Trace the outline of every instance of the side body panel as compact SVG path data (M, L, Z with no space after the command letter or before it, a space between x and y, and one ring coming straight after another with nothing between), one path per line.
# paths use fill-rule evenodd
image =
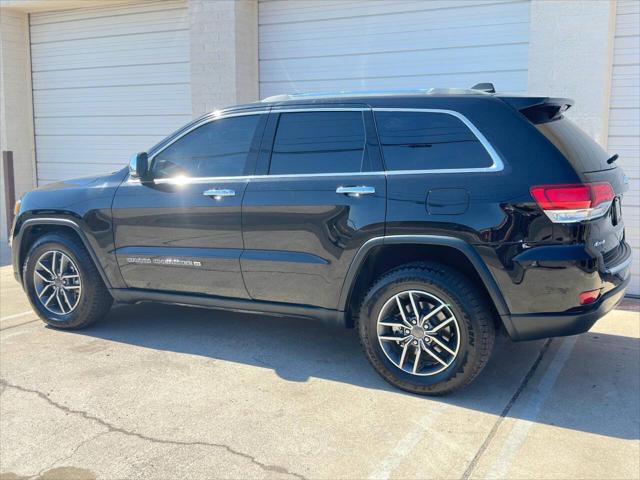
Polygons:
M248 180L230 180L179 185L173 184L141 184L138 180L126 180L115 196L113 207L113 221L117 260L127 286L134 288L195 293L243 298L247 297L240 270L239 261L243 246L241 230L241 203ZM235 196L216 199L203 195L204 191L213 188L231 189L235 192Z
M22 199L21 208L14 225L12 243L12 261L16 278L21 282L21 267L25 253L21 245L29 230L40 225L56 225L63 228L71 228L77 232L94 259L108 287L121 288L125 286L115 259L111 213L111 207L115 192L127 174L127 170L123 169L114 173L101 176L81 178L50 184L28 193Z
M367 240L384 234L386 191L385 175L380 172L381 168L377 137L370 112L365 108L366 147L365 152L375 173L359 172L344 174L273 176L266 175L269 169L269 157L278 113L272 113L266 132L256 177L249 182L243 204L243 231L245 250L241 259L242 271L246 286L253 299L300 304L331 309L337 309L344 278L355 254ZM365 186L375 188L375 193L370 195L350 196L336 192L338 187Z

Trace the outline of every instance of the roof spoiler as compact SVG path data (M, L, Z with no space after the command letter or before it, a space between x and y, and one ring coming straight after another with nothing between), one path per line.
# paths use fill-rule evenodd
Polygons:
M479 83L471 87L471 90L475 90L482 91L488 93L496 93L495 86L491 83Z
M574 105L573 99L563 98L539 97L514 97L502 96L500 98L521 113L534 124L538 124L545 123L562 118L564 112Z

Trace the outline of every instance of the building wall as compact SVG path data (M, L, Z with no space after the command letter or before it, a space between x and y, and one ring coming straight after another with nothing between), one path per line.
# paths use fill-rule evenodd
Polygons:
M567 116L575 121L588 133L606 148L614 32L615 26L615 2L586 0L532 0L531 5L531 33L529 49L529 66L528 93L573 98L576 105L567 112Z
M0 150L13 150L16 198L34 187L34 142L29 41L28 14L3 9L0 15ZM0 241L6 242L6 225L4 195L4 176L0 172L0 199L1 204Z
M189 7L191 38L191 83L193 116L195 117L225 106L258 100L257 41L257 2L253 0L221 0L212 2L207 0L189 0Z

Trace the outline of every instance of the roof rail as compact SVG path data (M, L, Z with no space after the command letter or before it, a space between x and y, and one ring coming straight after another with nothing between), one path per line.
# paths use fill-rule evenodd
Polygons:
M455 88L440 88L418 89L375 90L346 91L328 92L316 92L288 94L280 94L267 97L261 100L263 102L278 102L282 101L327 98L354 97L379 96L388 95L470 95L488 94L488 91L480 89L471 88L473 89ZM492 85L490 84L478 84L481 85Z

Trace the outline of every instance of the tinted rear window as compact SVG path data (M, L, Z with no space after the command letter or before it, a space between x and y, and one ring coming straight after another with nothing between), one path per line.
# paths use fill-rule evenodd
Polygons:
M538 130L569 160L575 170L579 172L589 172L615 168L615 163L610 165L606 163L610 155L597 143L588 135L567 118L562 119L535 125Z
M361 171L365 145L365 132L362 113L358 111L345 111L341 112L316 112L284 113L280 115L272 153L269 173L273 175L282 174L343 173Z
M451 114L430 112L377 112L375 116L387 170L430 170L490 167L494 162L478 139L461 120Z

